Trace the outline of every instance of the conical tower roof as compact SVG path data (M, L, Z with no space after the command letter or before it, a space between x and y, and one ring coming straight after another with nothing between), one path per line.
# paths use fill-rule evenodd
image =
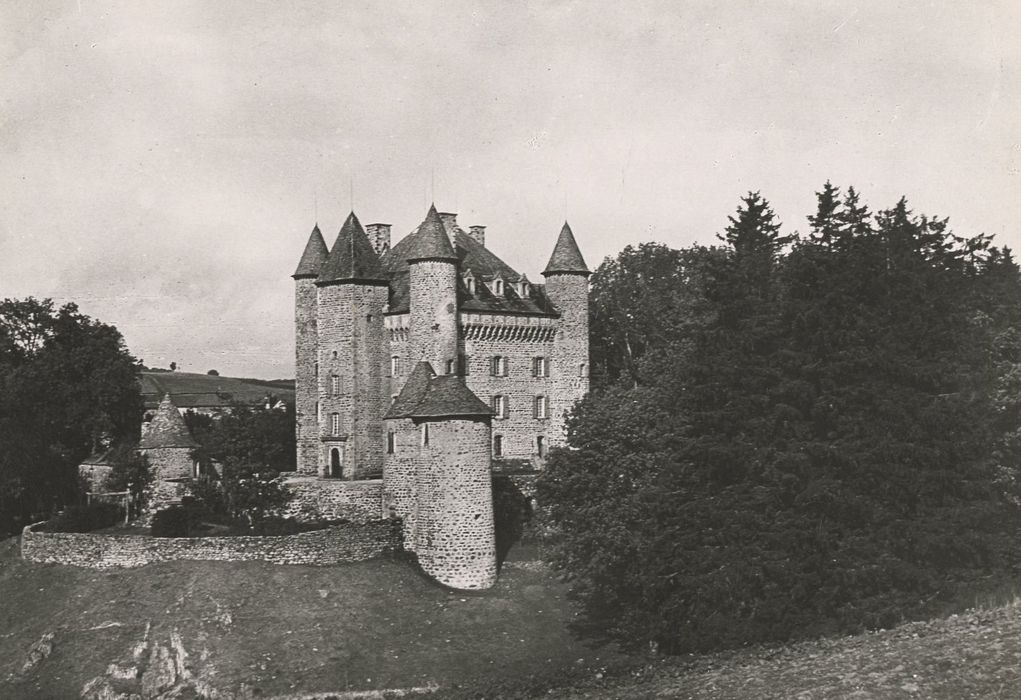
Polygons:
M578 247L569 224L565 221L550 259L542 275L546 275L558 273L572 273L591 274Z
M329 254L327 246L317 223L311 233L302 254L296 270L292 277L296 279L317 277Z
M453 375L436 376L429 362L418 362L384 419L405 418L420 418L458 416L492 416L492 409L474 394L463 382L460 377Z
M443 222L434 205L432 205L425 219L414 235L414 239L405 257L409 262L426 259L457 261L457 257L446 231Z
M143 449L166 448L190 448L197 447L198 443L193 439L177 407L172 400L170 394L166 394L140 440L139 448Z
M334 245L319 273L318 285L348 281L379 282L387 282L388 278L363 228L355 214L351 212L341 229Z

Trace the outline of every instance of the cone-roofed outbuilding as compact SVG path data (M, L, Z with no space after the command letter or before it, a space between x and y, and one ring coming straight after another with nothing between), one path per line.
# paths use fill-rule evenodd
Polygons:
M491 416L493 413L490 407L475 395L463 382L460 377L453 375L437 376L428 362L423 361L418 363L410 375L403 388L384 418L388 419L405 418L425 418L463 416Z
M339 233L335 243L319 273L317 284L321 285L349 281L384 283L388 282L388 278L363 228L355 214L351 211Z
M408 262L427 259L457 261L457 256L448 236L445 226L434 205L431 205L426 217L414 235L410 248L406 253L405 258Z
M591 274L578 247L569 224L565 221L550 259L542 275L546 275L558 273L570 273Z
M296 279L318 277L323 265L329 257L329 251L317 223L310 235L300 259L296 270L292 277Z
M166 394L160 404L139 443L139 449L174 448L190 448L197 447L198 443L193 439L182 416L171 398L170 394Z

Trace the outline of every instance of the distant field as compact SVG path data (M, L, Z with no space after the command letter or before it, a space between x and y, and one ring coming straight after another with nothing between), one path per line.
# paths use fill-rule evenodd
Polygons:
M180 562L104 572L25 562L17 558L16 539L0 542L0 698L78 698L85 682L107 671L110 664L131 664L131 648L144 639L149 624L148 640L166 646L176 630L180 634L193 677L222 691L237 692L243 683L267 695L439 685L446 687L479 679L515 679L537 674L556 679L560 669L595 668L624 658L609 647L592 647L572 634L573 613L561 586L548 574L515 564L506 566L495 589L475 595L448 591L424 579L408 563L385 560L323 568L245 563ZM23 675L21 669L33 644L47 633L53 633L53 651Z
M169 372L145 370L140 375L141 389L146 408L155 408L165 394L170 393L179 408L209 408L227 405L231 400L247 404L261 402L268 394L293 405L294 399L294 380L267 380L229 377L185 372Z

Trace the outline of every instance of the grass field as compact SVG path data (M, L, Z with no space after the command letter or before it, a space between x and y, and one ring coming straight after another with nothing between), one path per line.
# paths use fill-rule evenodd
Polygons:
M237 694L242 687L262 696L333 691L459 685L480 679L515 679L535 675L557 678L563 669L598 668L623 659L613 648L579 640L571 631L574 616L561 587L548 573L512 562L506 565L494 590L470 595L443 589L425 579L408 563L389 559L331 567L281 566L258 563L178 562L105 572L26 562L19 559L14 538L0 543L0 698L78 698L85 684L116 665L121 675L144 671L180 637L191 685ZM52 633L52 651L23 671L34 643ZM147 644L145 652L133 657L132 650Z

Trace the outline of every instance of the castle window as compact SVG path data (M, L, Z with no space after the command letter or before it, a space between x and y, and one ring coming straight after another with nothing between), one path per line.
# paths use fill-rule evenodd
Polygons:
M331 419L331 435L336 436L340 436L340 418L339 413L332 413L330 417Z
M469 276L465 278L465 283L467 290L470 294L474 295L476 291L476 283L474 277Z
M463 354L459 355L460 374L463 376L467 376L470 375L470 357Z
M337 359L338 355L338 351L334 350L332 352L332 359Z
M340 377L337 375L331 375L331 395L339 395L340 391Z
M318 361L314 363L314 376L317 378L319 375L319 365Z
M544 378L549 376L549 360L545 357L534 357L533 360L532 373L533 377Z
M391 376L395 377L400 375L401 371L401 358L395 355L391 357Z
M392 394L391 397L391 404L393 404L396 400L398 396L398 394Z
M583 378L588 377L588 368L587 363L580 363L579 368L579 376Z
M456 365L456 361L452 359L447 360L446 367L446 374L450 375L454 374Z
M321 424L322 420L322 415L320 402L317 401L315 406L317 423Z
M503 455L503 435L493 435L493 458L501 458Z
M491 358L490 369L491 376L505 377L508 376L508 367L507 358L502 356L495 356Z
M529 284L526 280L519 283L519 294L523 299L527 299L529 296Z
M394 431L388 431L387 436L387 454L395 454L396 438Z
M421 426L420 430L421 446L428 446L430 437L429 434L429 424L424 422Z
M544 396L536 396L534 399L534 418L539 419L548 419L548 397Z
M497 296L502 296L504 292L503 280L499 279L495 279L493 283L493 293Z
M507 418L509 414L509 410L507 397L502 395L496 395L492 397L491 406L496 418L501 419Z
M543 459L546 455L547 449L545 440L544 436L540 435L536 437L536 454Z

